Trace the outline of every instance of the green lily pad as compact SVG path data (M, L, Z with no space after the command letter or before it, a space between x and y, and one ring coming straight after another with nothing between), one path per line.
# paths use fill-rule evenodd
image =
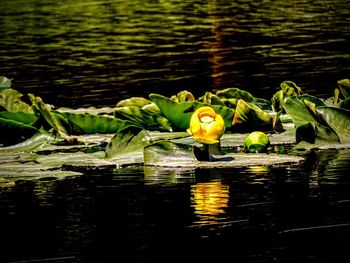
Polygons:
M22 94L16 90L9 88L7 88L0 91L0 107L2 107L8 111L12 112L16 112L20 111L28 113L33 113L31 106L21 100L21 97L23 97L23 94Z
M313 128L315 135L315 139L318 138L331 142L340 141L341 143L348 142L349 132L349 110L335 107L320 106L318 107L314 104L306 100L302 101L297 97L290 97L285 99L284 106L286 111L292 118L297 130L296 136L298 141L303 138L312 143L314 141L312 135L305 133L310 133Z
M162 113L171 123L175 127L180 130L185 130L189 127L190 119L194 110L194 101L187 101L179 103L167 97L157 94L150 94L149 96L152 101L157 105Z
M338 86L340 90L340 91L346 100L350 95L350 79L343 79L338 81Z
M47 144L51 143L58 140L55 137L48 133L39 133L37 130L35 135L28 139L20 143L5 147L0 147L0 152L13 152L11 151L20 152L32 152L39 149L43 146Z
M18 111L19 112L2 111L4 112L0 112L0 118L11 120L29 125L33 125L38 119L38 118L35 114L31 113L24 112Z
M99 133L103 134L108 133L115 133L123 129L128 126L133 125L133 123L129 121L116 118L111 116L105 115L94 115L87 113L83 114L64 112L63 114L72 127L72 132L75 134L94 134Z
M32 94L28 94L29 97L32 103L34 108L43 118L48 124L51 127L63 138L68 139L70 138L66 129L62 123L60 118L55 114L52 112L50 106L45 104L40 97L36 97Z
M341 108L333 107L329 107L323 106L325 107L317 107L316 110L317 112L323 119L331 128L336 133L339 138L341 143L350 143L350 110L348 110Z
M216 92L216 96L217 96L224 101L228 101L229 105L234 108L236 106L234 102L238 103L238 100L241 99L247 102L254 104L260 108L268 110L272 109L271 108L271 104L269 101L262 98L257 98L255 97L250 93L246 91L236 88L228 88Z
M0 117L0 143L2 146L6 146L18 143L30 137L39 132L36 128L30 125L20 122L8 119L5 119Z
M284 109L284 105L285 99L289 97L301 95L302 92L300 88L292 81L283 81L280 85L281 90L277 91L273 96L271 99L272 107L272 109L276 112L283 111Z
M199 148L191 145L184 144L167 141L160 141L145 147L143 152L144 156L144 165L161 165L166 166L166 164L171 163L177 162L180 167L182 162L198 162L197 158L195 154L195 149Z
M241 99L239 99L237 104L235 113L232 122L232 126L231 130L235 132L243 132L250 131L255 129L264 130L276 130L281 131L283 128L281 123L279 119L279 115L274 114L272 115L269 113L264 111L260 108L253 104L247 102Z
M11 86L11 80L4 76L0 76L0 91L4 89L10 88Z
M139 127L135 126L129 126L117 132L112 138L109 144L105 147L106 159L119 158L130 158L131 155L135 160L140 160L140 162L143 162L143 150L145 146L151 144L152 140L147 131Z
M140 108L153 102L149 100L142 97L131 97L131 98L119 101L116 105L116 107L134 106L140 107Z
M205 106L209 106L213 108L217 114L221 115L225 122L225 127L231 127L232 118L235 110L229 108L225 106L217 105L209 105L205 103L198 101L187 101L178 103L164 96L157 94L150 94L151 99L160 109L162 113L171 123L175 127L179 130L186 130L189 126L191 117L194 111L200 107Z

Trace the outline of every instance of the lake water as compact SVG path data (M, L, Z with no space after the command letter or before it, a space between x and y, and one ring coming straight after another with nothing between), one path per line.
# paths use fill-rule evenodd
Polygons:
M0 74L12 79L15 87L24 93L31 92L43 97L46 102L59 106L109 106L124 98L132 96L147 96L152 92L171 95L187 88L199 97L206 91L232 87L238 87L252 92L255 96L269 99L283 80L292 80L309 93L321 96L330 96L339 79L350 77L350 19L349 2L345 0L244 1L210 0L205 1L187 0L132 0L98 1L2 0L0 4Z
M33 181L18 181L15 186L0 187L0 262L224 262L296 262L335 263L347 258L350 239L350 149L335 149L299 152L307 158L301 166L258 166L236 169L219 169L169 170L140 166L130 167L125 170L86 170L82 176L57 180L53 178ZM124 98L132 96L146 96L151 92L172 95L185 88L199 95L208 90L236 87L251 91L255 96L269 99L283 80L293 80L306 91L318 96L331 96L337 80L350 77L350 10L348 0L236 1L215 0L201 1L158 0L106 1L1 0L0 5L0 74L13 80L14 87L23 93L32 92L42 97L45 102L60 106L78 107L85 106L109 106Z
M101 170L87 170L83 176L68 178L61 180L48 179L17 182L16 186L0 188L0 262L190 262L300 262L331 263L342 262L347 255L350 238L350 180L349 173L350 149L333 150L311 151L300 153L308 159L300 166L258 166L242 169L196 169L184 171L177 169L170 170L152 167L135 166L124 170L105 171Z

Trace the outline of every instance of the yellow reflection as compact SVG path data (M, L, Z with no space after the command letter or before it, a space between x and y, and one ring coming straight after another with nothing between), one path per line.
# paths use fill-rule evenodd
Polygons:
M215 223L218 219L222 219L223 215L225 214L225 210L228 206L229 196L229 186L223 184L219 181L210 182L200 183L193 185L191 190L192 196L192 205L194 208L194 213L199 219L198 223L204 224L211 223Z

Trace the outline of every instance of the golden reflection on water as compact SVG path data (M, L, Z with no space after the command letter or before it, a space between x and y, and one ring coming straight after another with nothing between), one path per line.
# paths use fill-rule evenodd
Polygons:
M194 213L199 220L194 223L205 224L209 224L214 223L225 218L225 210L228 206L229 200L229 186L223 184L219 181L208 182L198 183L192 186L191 193L191 202L194 209Z

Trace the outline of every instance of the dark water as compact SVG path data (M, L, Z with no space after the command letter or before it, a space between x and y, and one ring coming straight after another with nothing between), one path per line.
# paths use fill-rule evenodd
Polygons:
M300 166L266 167L260 166L244 169L198 169L190 171L170 170L142 166L111 172L91 171L80 177L61 180L49 180L18 182L14 188L0 188L0 262L47 262L43 259L55 262L267 262L325 262L330 263L343 262L347 256L350 242L350 179L349 175L350 149L315 151L305 153L306 161Z
M205 1L189 0L129 0L104 1L2 0L0 4L0 74L12 79L16 88L24 92L32 92L43 97L46 102L59 106L100 106L113 105L121 99L133 96L147 96L151 92L171 95L186 89L199 96L205 91L233 87L241 88L252 92L255 96L269 99L283 80L293 80L307 92L320 96L330 96L339 79L350 77L350 12L348 0L303 0L251 1L209 0Z
M213 0L203 1L158 0L104 1L1 0L0 7L0 74L12 79L15 87L24 93L31 92L43 97L44 101L59 106L99 106L114 105L116 101L132 96L147 96L151 91L168 95L186 89L200 96L204 91L233 87L245 89L259 97L270 98L282 80L293 80L306 91L318 96L329 96L336 85L336 81L350 76L350 10L348 0L236 1ZM323 150L306 153L307 161L300 167L271 167L259 166L246 169L199 169L191 171L167 170L139 167L130 170L90 171L80 177L61 180L20 181L13 187L0 187L0 262L225 262L302 262L329 263L344 262L342 258L348 258L350 239L350 197L349 176L350 150Z

